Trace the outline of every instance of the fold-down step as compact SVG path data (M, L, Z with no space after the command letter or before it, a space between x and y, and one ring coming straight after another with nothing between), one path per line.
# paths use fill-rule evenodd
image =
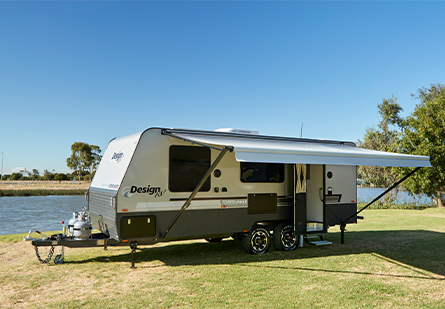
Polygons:
M319 246L322 245L331 245L332 243L333 242L322 240L320 241L316 241L308 242L308 244Z
M332 243L333 242L323 240L323 239L322 235L305 235L304 238L305 242L309 244L318 246L323 245L331 245ZM320 239L315 241L309 241L309 239Z

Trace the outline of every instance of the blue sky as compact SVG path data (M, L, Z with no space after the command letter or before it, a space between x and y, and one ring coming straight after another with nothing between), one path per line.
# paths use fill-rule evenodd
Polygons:
M224 127L255 129L266 135L298 136L303 122L303 137L358 141L363 137L366 129L376 125L379 120L377 106L383 98L397 96L406 116L411 113L418 102L410 97L418 88L444 82L445 64L444 18L445 2L286 1L282 2L228 1L164 2L148 1L124 2L88 1L8 2L0 1L0 152L4 152L4 174L23 168L67 172L66 159L70 154L70 145L76 141L99 145L103 151L111 138L135 133L154 126L212 130Z

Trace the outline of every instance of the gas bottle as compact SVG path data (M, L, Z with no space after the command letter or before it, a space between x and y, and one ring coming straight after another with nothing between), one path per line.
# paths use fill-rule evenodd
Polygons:
M73 229L73 234L75 239L79 240L83 240L87 239L91 236L92 226L91 222L83 217L79 218L78 218L77 222L75 222Z
M73 217L69 220L68 227L68 231L70 235L73 235L74 232L73 227L74 229L74 225L78 220L78 216L79 216L78 212L73 212Z

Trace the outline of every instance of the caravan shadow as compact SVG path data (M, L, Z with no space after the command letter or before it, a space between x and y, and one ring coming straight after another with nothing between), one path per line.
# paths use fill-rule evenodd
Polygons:
M328 246L315 246L304 243L304 247L290 252L277 251L271 246L268 253L261 255L249 255L244 252L240 241L232 240L224 240L218 243L194 242L175 242L157 247L146 246L138 248L135 255L135 262L137 267L157 267L155 266L140 265L144 262L160 261L165 265L172 266L195 265L241 264L252 266L257 262L278 261L276 260L288 261L321 257L353 255L358 254L371 254L379 258L402 267L407 267L416 272L412 267L434 273L445 277L445 264L443 260L445 253L445 233L421 230L400 230L396 231L371 231L345 232L345 244L340 244L340 233L329 233L324 235L324 239L334 242ZM102 263L111 262L131 262L130 248L127 253L115 255L97 257L79 261L71 261L67 263L86 263L94 261ZM322 269L300 269L310 271L324 271L331 272L334 270ZM419 271L419 277L432 278ZM282 267L287 267L285 262Z

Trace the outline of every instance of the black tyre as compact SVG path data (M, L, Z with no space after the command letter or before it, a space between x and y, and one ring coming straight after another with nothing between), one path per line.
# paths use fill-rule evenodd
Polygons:
M210 243L212 243L221 242L223 238L206 238L205 240Z
M281 223L276 225L273 231L273 243L276 250L283 251L291 251L296 249L298 244L298 237L295 233L292 225L284 223Z
M242 238L242 244L244 249L246 253L253 254L263 254L267 252L270 246L270 234L268 230L262 227L255 227L253 230Z
M62 264L64 261L64 256L61 254L59 254L55 256L53 260L54 264Z

